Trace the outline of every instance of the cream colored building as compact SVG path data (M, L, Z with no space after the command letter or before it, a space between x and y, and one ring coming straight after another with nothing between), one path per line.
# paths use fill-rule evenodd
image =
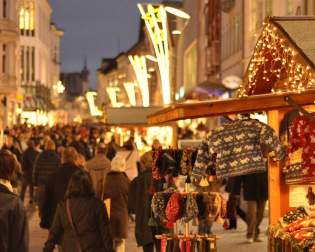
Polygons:
M221 76L223 80L234 75L241 79L245 71L257 40L263 26L264 19L268 16L284 16L307 15L315 15L315 0L226 0L221 2L222 18L221 41Z
M19 83L19 72L18 57L15 56L18 54L19 43L18 20L18 12L19 0L0 0L0 130L7 126L11 126L18 122L23 100Z
M42 124L53 123L53 112L50 112L55 108L51 100L57 96L57 85L59 80L60 66L60 40L63 35L63 31L57 29L55 25L51 23L52 8L47 0L23 0L20 5L19 16L20 38L20 73L21 85L24 91L24 100L22 118L33 124Z

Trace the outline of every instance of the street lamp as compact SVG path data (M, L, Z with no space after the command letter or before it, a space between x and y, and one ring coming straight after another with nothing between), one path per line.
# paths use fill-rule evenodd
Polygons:
M183 11L179 9L173 7L167 6L163 7L165 8L165 11L176 16L180 18L187 19L187 20L191 18L190 15Z

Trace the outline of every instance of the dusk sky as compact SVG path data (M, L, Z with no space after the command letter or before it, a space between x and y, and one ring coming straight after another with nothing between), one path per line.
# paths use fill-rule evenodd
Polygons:
M105 57L114 57L121 51L125 51L136 42L138 34L139 24L139 13L137 6L137 2L161 2L156 0L49 0L53 8L53 21L59 27L65 31L65 35L62 39L61 54L62 66L62 71L80 71L83 67L84 57L87 56L88 66L91 73L90 78L92 87L96 86L96 69L99 67L101 59Z

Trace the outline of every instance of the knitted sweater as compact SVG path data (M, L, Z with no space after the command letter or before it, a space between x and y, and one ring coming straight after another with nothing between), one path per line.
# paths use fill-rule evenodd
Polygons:
M216 153L216 174L219 179L229 177L240 176L248 174L266 171L266 160L263 156L263 149L269 152L273 151L275 156L280 160L284 159L286 153L284 147L282 147L278 138L274 130L269 126L257 120L249 119L251 120L236 120L223 125L215 129L208 135L207 139L203 141L198 151L197 159L193 171L193 175L198 178L203 177L208 166L212 164L212 155Z

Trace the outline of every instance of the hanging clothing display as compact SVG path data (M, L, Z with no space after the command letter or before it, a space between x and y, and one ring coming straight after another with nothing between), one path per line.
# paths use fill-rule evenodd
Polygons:
M288 179L305 177L306 178L315 177L315 121L312 117L312 115L308 116L304 115L295 118L292 123L290 129L290 136L288 148L289 159L289 163L285 171L287 180Z
M220 179L229 177L240 176L248 174L266 171L266 160L263 156L263 149L273 153L277 160L284 160L286 153L285 149L281 144L274 130L269 126L257 120L250 119L248 120L236 120L225 124L213 130L203 142L198 151L197 158L193 170L193 175L196 177L203 177L209 166L213 164L212 156L216 153L216 176Z
M208 223L216 221L222 224L222 219L226 217L226 202L223 198L219 193L206 192L196 193L198 192L189 193L167 192L158 192L153 195L151 206L153 215L152 218L155 220L151 223L158 223L170 229L172 229L175 222L180 220L186 223L194 219L198 220L200 224L201 223Z

